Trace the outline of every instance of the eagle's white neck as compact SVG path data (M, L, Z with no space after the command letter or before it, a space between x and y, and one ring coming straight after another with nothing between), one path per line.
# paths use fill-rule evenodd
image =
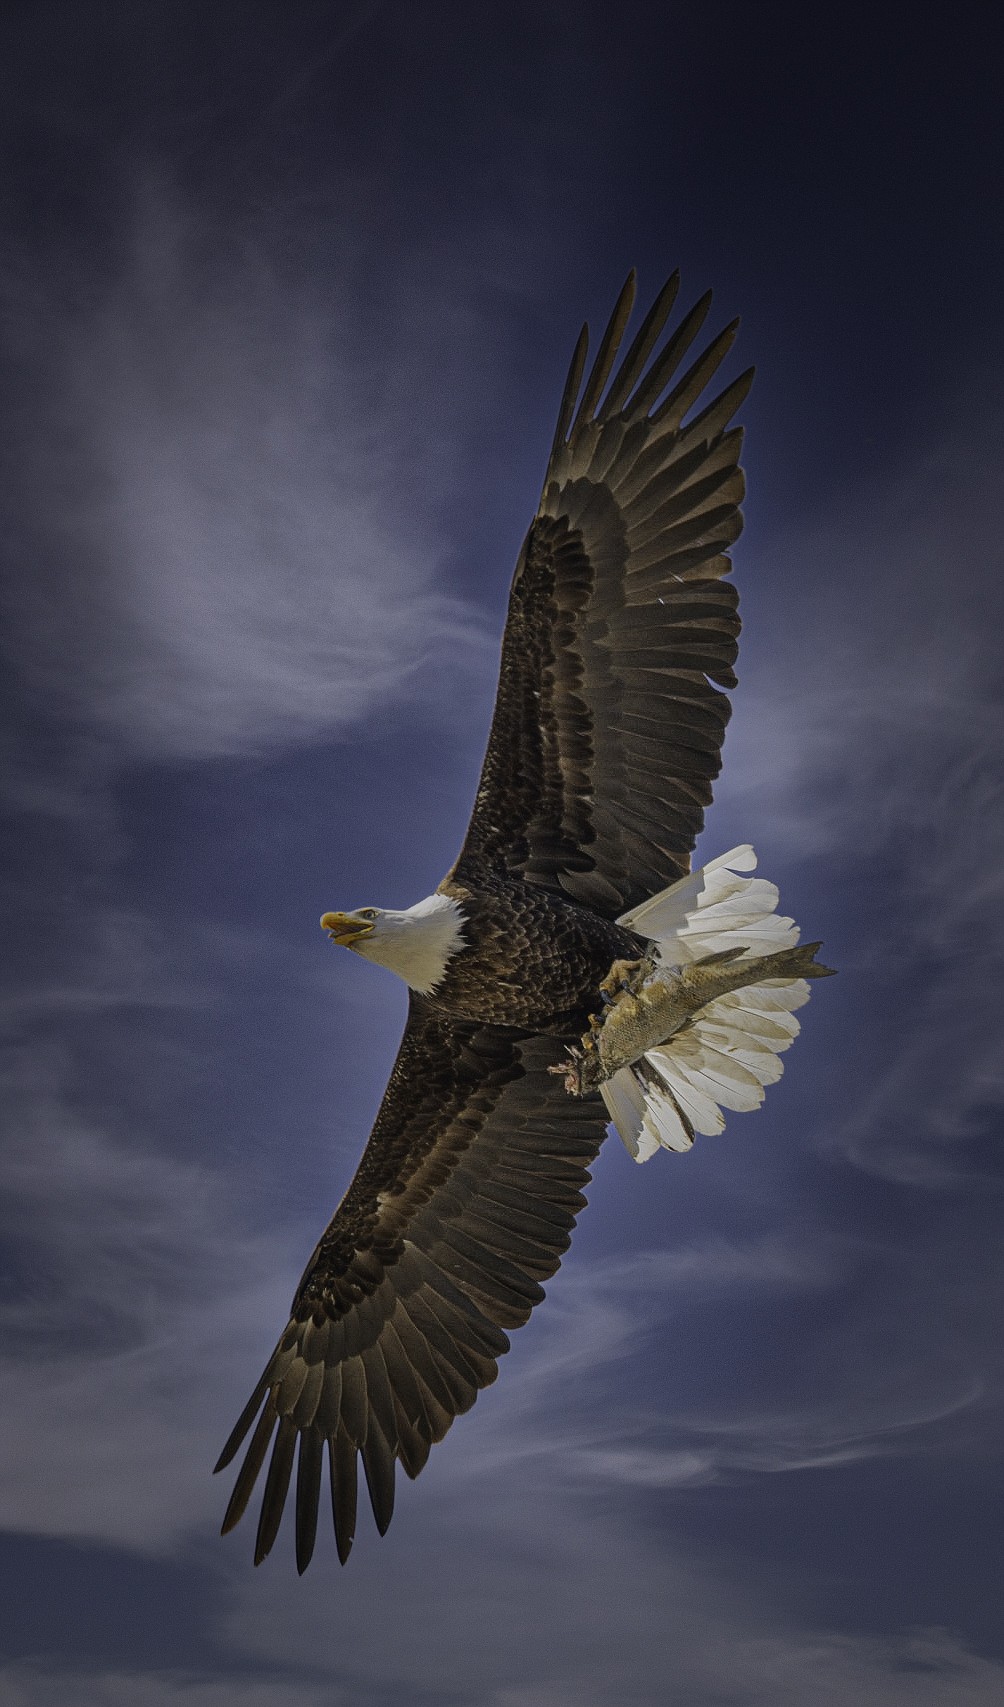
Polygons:
M403 911L380 910L372 932L353 946L360 955L391 970L419 993L431 994L441 981L451 958L465 943L463 931L465 915L458 902L438 892Z

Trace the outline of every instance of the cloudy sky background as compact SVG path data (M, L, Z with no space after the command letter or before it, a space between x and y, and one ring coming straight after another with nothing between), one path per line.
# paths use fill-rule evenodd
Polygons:
M1002 906L999 505L1002 378L994 88L978 25L920 33L912 8L845 8L824 22L799 7L540 5L385 4L10 5L3 20L3 625L4 1043L0 1697L18 1707L302 1707L410 1702L465 1707L796 1707L803 1702L987 1707L1004 1693L999 1511ZM489 1390L402 1494L385 1540L366 1521L344 1572L327 1535L301 1582L287 1534L255 1573L249 1532L216 1538L227 1489L207 1473L273 1341L304 1259L354 1168L396 1049L406 998L385 973L328 948L315 922L326 906L413 901L438 882L461 841L487 726L509 574L538 489L564 370L582 317L598 326L632 263L648 297L679 262L687 300L716 287L715 327L743 314L736 366L759 365L747 408L748 525L735 554L746 628L725 769L699 856L748 840L840 977L819 988L765 1110L642 1170L609 1143L567 1261Z

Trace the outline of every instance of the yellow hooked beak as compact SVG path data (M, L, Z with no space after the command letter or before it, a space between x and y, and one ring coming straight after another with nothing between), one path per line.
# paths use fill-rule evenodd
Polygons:
M358 939L371 933L374 927L374 921L342 912L327 912L321 917L320 924L334 942L342 946L352 947Z

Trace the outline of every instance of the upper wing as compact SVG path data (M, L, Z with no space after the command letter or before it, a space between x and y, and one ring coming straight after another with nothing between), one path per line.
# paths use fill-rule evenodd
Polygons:
M678 289L678 274L666 284L616 372L610 377L635 296L633 272L621 294L576 410L587 350L584 327L569 373L539 509L524 544L512 586L494 718L472 820L453 877L474 881L487 864L561 890L613 918L684 874L710 797L731 704L712 682L731 687L739 622L725 549L741 532L741 429L725 430L752 383L751 368L690 422L681 424L733 343L738 321L721 333L660 401L707 314L709 291L650 362Z
M264 1403L226 1512L224 1534L242 1516L278 1425L258 1524L255 1563L268 1554L277 1533L299 1438L296 1501L296 1554L301 1573L313 1553L325 1441L339 1558L347 1558L355 1531L357 1459L360 1450L377 1525L383 1534L392 1514L395 1458L414 1477L453 1421L497 1375L497 1358L509 1348L504 1329L522 1325L561 1261L608 1118L600 1100L572 1100L547 1068L554 1057L554 1041L445 1018L413 994L406 1031L379 1113L356 1176L311 1259L293 1302L291 1319L216 1466L230 1463Z

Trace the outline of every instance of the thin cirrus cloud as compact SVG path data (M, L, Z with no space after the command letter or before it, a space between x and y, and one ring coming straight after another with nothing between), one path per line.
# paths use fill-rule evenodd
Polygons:
M61 1707L70 1700L78 1707L235 1707L235 1687L239 1690L241 1707L337 1707L351 1699L347 1692L326 1685L244 1676L238 1681L194 1674L139 1672L126 1669L79 1671L26 1662L0 1668L0 1687L8 1707Z
M14 1278L0 1315L5 1347L0 1367L7 1389L19 1393L4 1430L0 1466L0 1498L6 1526L28 1533L95 1539L157 1553L172 1545L191 1527L212 1522L206 1466L233 1392L258 1352L257 1325L281 1308L286 1254L282 1227L250 1237L222 1172L166 1154L135 1131L119 1137L81 1114L61 1088L59 1062L38 1049L7 1068L4 1086L8 1116L2 1163L5 1247Z
M872 1011L873 1039L883 1038L862 1093L847 1098L817 1137L821 1147L840 1151L864 1170L907 1184L941 1187L972 1177L964 1140L984 1134L988 1116L1004 1102L998 1032L1004 940L1004 822L1000 779L1004 769L1004 730L999 693L1000 555L990 449L973 436L964 396L940 439L920 448L910 466L820 522L802 524L761 548L775 561L771 658L760 654L754 630L715 810L750 838L815 872L814 932L843 935L842 972L879 998Z
M839 1466L877 1457L921 1453L939 1440L938 1425L978 1406L994 1373L978 1331L951 1336L950 1326L960 1315L961 1294L974 1284L988 1288L987 1319L996 1311L994 1278L976 1265L947 1284L943 1277L950 1238L939 1252L936 1241L909 1255L800 1225L798 1206L780 1199L771 1236L736 1243L708 1236L679 1251L645 1250L592 1263L565 1276L535 1332L533 1351L522 1350L503 1390L493 1392L476 1429L454 1446L454 1473L473 1481L509 1463L546 1500L549 1490L620 1484L666 1487ZM810 1306L821 1351L815 1365L800 1366L792 1392L762 1390L741 1380L725 1355L710 1381L694 1324L711 1296L726 1312L739 1300L754 1301L759 1320L756 1343L767 1354L787 1315ZM702 1391L693 1392L691 1366L702 1368ZM659 1346L656 1364L645 1353Z
M354 1576L339 1581L338 1614L332 1618L330 1587L319 1579L278 1583L266 1600L255 1583L236 1582L225 1628L229 1642L267 1668L302 1664L304 1627L311 1630L310 1666L327 1669L337 1687L346 1678L359 1699L381 1706L404 1691L409 1699L481 1707L630 1704L644 1707L664 1699L669 1677L674 1698L705 1707L732 1699L760 1707L800 1707L807 1700L866 1702L867 1707L904 1707L917 1700L942 1707L948 1699L989 1707L1004 1675L999 1663L975 1654L949 1631L922 1628L892 1639L799 1626L779 1615L768 1579L747 1587L713 1571L677 1537L632 1528L621 1514L543 1497L488 1524L483 1501L443 1517L427 1506L424 1547L414 1535L400 1536L395 1558L379 1565L361 1556ZM414 1591L420 1575L430 1600Z
M968 896L943 879L966 869L973 898L982 898L988 876L999 877L1000 846L966 848L959 826L976 817L996 839L1000 821L987 810L1000 802L998 761L1004 736L1000 712L997 631L1001 615L1000 543L993 494L994 458L984 440L973 440L963 396L942 438L917 447L907 466L860 494L849 494L824 517L803 520L747 547L770 565L767 617L744 636L744 674L715 809L768 818L786 847L816 857L853 844L859 859L893 850L901 856L905 881L941 895L941 910L917 920L925 930L951 920L953 900L966 907Z
M5 1527L22 1533L100 1542L156 1556L174 1552L189 1536L211 1534L218 1525L221 1488L208 1475L235 1403L282 1321L304 1256L333 1197L335 1176L349 1165L330 1132L350 1117L328 1109L321 1063L312 1125L298 1112L293 1136L265 1179L253 1144L259 1126L284 1133L291 1118L284 1086L265 1110L219 1111L217 1078L229 1074L223 1100L236 1100L241 1056L263 1046L250 1030L228 1038L235 1065L221 1067L209 1045L251 962L266 960L273 990L310 1024L322 1003L311 959L248 929L215 930L175 917L165 941L156 921L135 910L87 903L67 917L39 978L21 975L0 1010L8 1025L0 1067L0 1229L9 1275L0 1308L0 1378L16 1397L0 1434L0 1509ZM367 1022L365 1001L346 1011L337 991L326 988L322 1012L348 1054L362 1049Z
M530 1651L550 1678L544 1682L525 1676L499 1687L479 1674L472 1684L468 1659L463 1695L458 1694L456 1670L435 1666L437 1682L428 1687L414 1669L400 1680L411 1700L471 1707L607 1707L615 1700L627 1707L648 1707L656 1699L645 1680L645 1666L656 1665L663 1680L671 1672L674 1690L695 1707L716 1707L724 1700L741 1700L753 1707L802 1707L807 1700L836 1704L853 1701L863 1707L967 1707L996 1707L1003 1679L1000 1665L972 1651L949 1630L923 1628L894 1640L808 1630L766 1635L721 1606L686 1604L685 1618L673 1609L681 1587L654 1573L644 1600L648 1631L626 1621L621 1592L603 1594L613 1616L620 1613L623 1640L615 1634L602 1663L592 1650L588 1631L576 1620L567 1638L552 1639L546 1661L537 1642ZM393 1684L371 1690L353 1674L344 1685L331 1679L261 1677L259 1667L227 1676L127 1670L65 1670L24 1662L0 1669L0 1684L11 1707L60 1707L69 1699L78 1707L234 1707L339 1707L344 1701L384 1707L393 1699ZM659 1645L650 1630L657 1623L664 1639ZM567 1664L566 1650L579 1649Z
M333 254L323 303L283 255L280 232L226 234L162 184L139 179L129 233L115 257L82 257L73 280L34 277L27 263L10 311L25 389L26 434L16 546L28 570L8 625L10 656L35 703L95 731L125 755L167 760L236 754L345 729L384 707L431 695L434 666L446 646L455 670L483 666L488 642L477 610L441 585L442 537L423 493L423 478L449 458L459 380L450 360L414 334L423 306L409 298L390 319L395 334L381 344L361 316L358 264ZM474 308L458 301L456 325L473 324Z

